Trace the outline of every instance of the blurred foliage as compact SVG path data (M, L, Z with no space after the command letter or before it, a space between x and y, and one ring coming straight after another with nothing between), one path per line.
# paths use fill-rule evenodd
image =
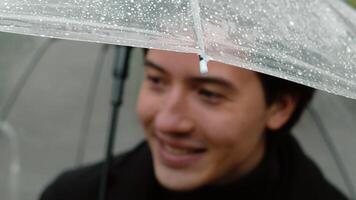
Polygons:
M356 0L347 0L347 4L348 3L355 8L356 8Z

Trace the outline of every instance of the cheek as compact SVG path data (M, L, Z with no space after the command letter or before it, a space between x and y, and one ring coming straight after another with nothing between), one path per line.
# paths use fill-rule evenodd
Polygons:
M233 169L234 167L239 166L243 163L253 150L257 148L263 136L264 131L263 118L257 115L247 117L246 114L241 113L237 115L226 115L224 116L216 115L215 119L210 121L206 121L207 129L204 130L204 140L207 142L211 149L210 163L213 163L211 167L216 171L222 174Z
M159 103L159 99L151 94L142 86L138 99L136 107L136 111L140 121L144 128L147 128L154 117L156 112L157 112Z
M232 146L238 145L239 140L243 137L245 129L246 124L245 124L235 116L232 116L230 119L227 115L223 116L215 115L214 119L213 120L209 119L203 120L206 122L206 126L202 132L204 132L205 133L204 138L205 136L205 140L209 141L209 144L215 147L223 149L228 148Z
M209 110L204 110L197 111L195 112L200 113L201 131L204 135L206 141L208 141L211 145L222 149L231 148L236 148L236 146L243 146L256 142L256 140L262 136L265 125L265 115L263 107L259 105L251 105L247 103L241 103L241 106L233 105L229 106L225 109L217 111Z

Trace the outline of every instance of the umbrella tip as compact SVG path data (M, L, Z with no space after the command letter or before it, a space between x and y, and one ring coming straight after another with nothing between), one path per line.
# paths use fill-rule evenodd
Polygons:
M199 54L200 66L200 72L202 75L206 75L208 72L208 65L207 67L208 59L207 61L206 57L204 57L200 55Z

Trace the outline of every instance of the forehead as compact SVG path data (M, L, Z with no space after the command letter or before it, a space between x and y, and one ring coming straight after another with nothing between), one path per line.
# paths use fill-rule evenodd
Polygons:
M166 72L170 75L175 77L179 77L183 78L189 76L201 76L199 69L199 59L196 54L188 53L183 53L151 49L148 52L146 59L155 64L159 66ZM247 83L253 81L259 82L258 75L254 72L249 70L234 66L215 61L210 61L208 64L209 71L207 76L214 77L222 78L229 81L236 83Z

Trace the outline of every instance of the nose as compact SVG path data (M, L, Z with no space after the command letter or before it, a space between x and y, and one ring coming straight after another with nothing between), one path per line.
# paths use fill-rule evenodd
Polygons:
M156 130L163 134L168 134L175 137L179 137L186 136L193 132L194 124L189 113L189 106L187 100L187 96L183 94L184 93L180 91L176 90L167 94L156 116L155 121L155 126Z

